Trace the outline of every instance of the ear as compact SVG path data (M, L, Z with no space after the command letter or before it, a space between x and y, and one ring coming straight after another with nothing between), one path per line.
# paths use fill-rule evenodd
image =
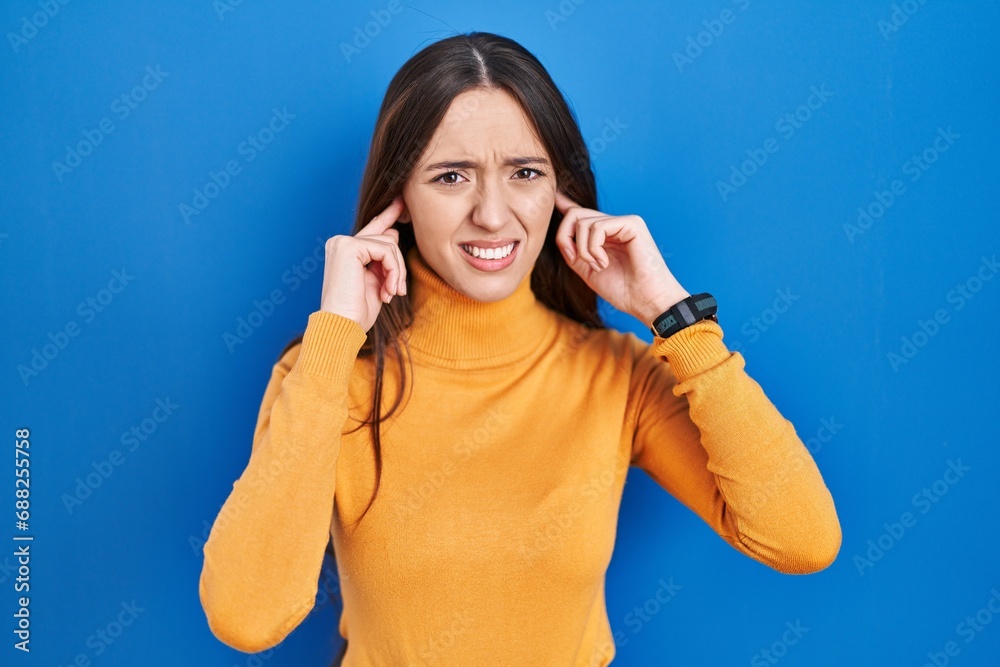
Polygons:
M412 219L407 208L404 203L404 208L400 214L397 218L397 221L401 223L411 223Z

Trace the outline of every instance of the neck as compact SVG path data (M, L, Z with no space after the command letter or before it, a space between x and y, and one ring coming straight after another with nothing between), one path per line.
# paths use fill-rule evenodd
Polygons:
M526 275L511 295L491 303L475 300L458 291L433 271L415 246L407 252L407 266L411 277L410 296L414 319L406 334L413 356L435 365L458 369L487 368L512 363L528 356L551 337L556 323L556 314L536 299L531 287L531 271Z

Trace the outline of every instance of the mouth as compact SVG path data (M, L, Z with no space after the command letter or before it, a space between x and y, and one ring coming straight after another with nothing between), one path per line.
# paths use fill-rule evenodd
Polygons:
M521 241L513 241L505 245L495 248L484 248L468 244L460 244L459 247L463 255L473 267L483 271L496 271L504 269L512 263L517 256Z

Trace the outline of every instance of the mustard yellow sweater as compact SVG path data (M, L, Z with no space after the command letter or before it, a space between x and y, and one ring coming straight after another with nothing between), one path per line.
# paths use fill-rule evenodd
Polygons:
M590 329L546 308L533 296L529 277L504 301L475 302L455 290L432 271L414 247L407 257L415 322L408 332L413 370L406 404L382 428L383 477L375 503L358 523L375 485L375 459L368 425L348 434L368 415L372 401L373 361L357 357L367 335L355 321L323 310L310 314L302 341L275 364L262 401L248 463L222 508L205 545L199 593L211 630L223 642L244 652L259 652L280 643L313 609L326 543L332 534L344 604L338 631L349 641L343 667L525 665L605 666L616 653L605 605L604 581L614 545L620 501L629 466L637 466L702 519L732 547L782 573L812 573L829 566L840 550L841 530L832 497L802 440L744 369L744 357L725 348L719 324L704 320L650 346L630 333ZM387 408L399 385L394 364L387 364L383 402Z

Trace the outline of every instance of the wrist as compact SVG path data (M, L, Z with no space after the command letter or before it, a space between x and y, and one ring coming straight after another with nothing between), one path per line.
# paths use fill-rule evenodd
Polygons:
M641 320L648 328L655 319L681 301L691 295L686 291L681 288L665 293L657 299L642 313L636 318Z

